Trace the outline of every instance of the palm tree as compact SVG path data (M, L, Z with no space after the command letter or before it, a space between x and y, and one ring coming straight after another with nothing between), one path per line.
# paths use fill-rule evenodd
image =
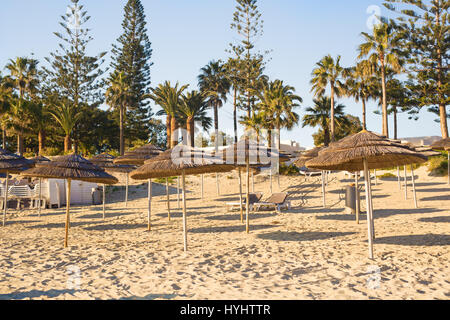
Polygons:
M195 90L189 92L182 96L182 102L179 107L178 118L181 122L186 124L186 130L188 134L188 144L192 147L194 147L195 121L201 122L203 128L207 130L211 127L212 123L212 119L207 115L207 111L208 105L203 94Z
M10 77L14 87L18 91L19 95L18 99L14 104L14 111L12 114L15 118L15 128L18 138L17 153L22 155L24 150L23 141L24 130L23 121L23 117L26 110L24 98L27 93L30 97L37 86L38 69L37 71L38 60L22 57L17 57L16 60L10 59L8 64L6 66L10 73Z
M242 61L238 58L229 58L226 64L225 63L225 68L227 73L226 75L228 79L233 90L233 113L234 135L234 140L236 144L238 142L237 115L238 94L241 89L243 85L243 82L241 74L241 70L243 69L242 65Z
M329 55L327 55L318 62L313 70L312 75L313 77L310 82L312 85L311 93L312 91L316 97L322 97L325 93L327 86L329 86L331 91L331 104L330 106L331 110L330 115L331 119L330 124L330 129L331 141L335 141L335 102L334 100L335 96L339 98L345 91L345 87L341 80L344 74L344 68L340 64L341 57L339 54L335 60Z
M257 105L258 109L263 111L264 121L266 124L266 129L269 129L269 135L272 129L277 129L277 148L280 148L281 143L280 139L280 131L282 128L290 130L299 122L299 115L293 111L302 102L302 98L299 96L294 94L295 88L288 85L284 85L283 81L279 80L275 80L275 81L267 83L262 92L257 95L261 102ZM271 136L267 137L271 147Z
M306 114L303 116L302 123L302 127L308 126L313 127L320 126L324 133L324 145L327 146L329 145L331 139L330 134L330 123L331 119L330 115L331 107L331 98L325 96L318 99L313 99L314 107L309 107L305 109ZM345 115L343 111L345 106L341 104L335 105L335 120L338 127L345 125L347 122Z
M362 105L362 121L363 129L366 130L367 128L366 115L366 104L369 98L374 97L376 89L375 78L371 75L369 66L367 61L362 61L354 67L349 69L346 74L347 80L345 84L346 90L346 95L354 98L356 102L361 101Z
M2 148L5 149L6 147L6 134L5 123L4 119L6 114L10 109L10 105L13 98L12 88L12 84L11 80L7 77L2 77L0 73L0 117L2 120Z
M402 64L400 48L401 40L401 35L395 32L395 25L392 23L389 24L385 22L375 26L371 34L363 32L361 34L363 37L365 42L360 45L358 59L365 58L375 67L379 68L381 73L382 99L382 116L383 120L382 125L384 136L389 137L387 101L386 84L386 69L388 66L398 73L402 68Z
M49 112L53 117L60 125L65 132L64 145L64 152L66 153L70 151L71 147L71 137L70 137L75 126L81 117L81 113L76 111L74 107L68 103L62 103L53 107Z
M124 72L120 72L114 71L108 80L109 82L109 86L106 91L106 102L111 108L115 108L119 110L120 142L120 155L123 155L125 151L124 140L124 120L127 109L127 107L131 105L133 98L131 94L131 89L128 83Z
M178 81L175 86L176 87L172 87L170 81L166 81L162 84L159 84L157 88L151 89L152 93L148 95L154 102L163 109L159 111L155 115L166 115L167 139L168 148L173 148L178 142L178 138L174 137L174 133L177 129L178 124L177 119L177 114L182 103L182 97L183 91L187 89L189 85L184 85L180 87Z
M230 82L227 76L227 71L225 65L220 61L212 61L207 65L201 69L201 73L198 77L198 81L200 90L207 98L208 104L214 109L214 122L215 136L219 137L218 116L218 108L222 107L227 97L230 87ZM218 149L218 139L216 139L215 143L216 153Z

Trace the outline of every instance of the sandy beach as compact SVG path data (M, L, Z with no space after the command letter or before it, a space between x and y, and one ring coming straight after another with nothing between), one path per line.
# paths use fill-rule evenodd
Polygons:
M205 176L205 198L200 197L200 176L192 176L187 179L188 235L189 252L183 253L182 214L177 205L176 184L171 185L171 221L167 216L164 184L153 184L153 231L147 231L147 185L133 180L127 209L123 206L124 186L108 187L106 220L102 220L102 206L72 206L68 249L63 248L65 208L43 210L40 219L35 210L9 210L6 227L0 228L0 299L450 299L450 189L445 177L429 177L424 166L415 171L419 209L414 208L412 188L409 180L407 201L395 178L388 180L378 179L378 184L373 186L375 218L374 260L368 259L366 219L364 213L357 225L354 216L346 212L343 189L348 182L342 173L331 174L327 191L327 208L322 207L320 178L281 177L280 189L274 179L273 190L288 192L293 207L281 213L264 211L250 214L250 233L246 234L238 211L227 212L225 203L239 200L237 173L220 174L220 197L216 195L215 178L212 174ZM264 192L264 199L271 194L268 178L255 176L255 191ZM364 212L364 197L361 204Z

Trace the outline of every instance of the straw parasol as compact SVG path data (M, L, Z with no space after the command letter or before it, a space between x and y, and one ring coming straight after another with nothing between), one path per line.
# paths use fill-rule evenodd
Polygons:
M425 162L428 158L400 144L391 141L369 131L364 130L356 134L351 135L333 144L326 149L321 151L317 157L307 162L306 165L310 167L325 170L336 170L359 171L364 170L368 228L369 250L369 257L373 259L373 242L374 237L373 218L373 210L371 194L371 185L368 171L371 169L380 169L392 166Z
M146 163L131 173L132 178L141 180L148 179L149 181L153 178L162 178L174 176L181 176L183 209L183 223L184 245L184 251L187 251L187 230L186 207L185 184L185 175L198 174L217 172L226 172L231 170L232 166L224 164L212 157L207 155L202 151L198 149L182 145L179 145L162 153L153 159L146 161ZM149 231L151 228L150 220L151 210L151 184L150 182L149 194L148 225Z
M68 243L68 232L70 221L69 217L70 205L70 199L71 181L74 180L105 184L114 184L118 182L116 178L108 174L102 169L79 155L75 154L56 157L53 161L41 163L37 163L35 167L22 173L23 176L30 177L65 179L67 180L66 212L65 233L65 238L64 247L67 247Z
M115 164L114 161L115 157L107 153L102 153L89 159L92 163L103 169L107 172L111 173L112 172L127 173L127 174L136 168L131 165L119 164ZM105 219L106 203L105 184L103 184L103 196L102 194L103 202L103 219Z
M31 161L26 159L23 157L10 152L4 149L0 148L0 173L5 173L6 176L4 190L4 203L3 222L3 226L5 226L7 209L8 191L9 173L19 173L27 169L33 165Z
M263 146L252 140L245 138L223 150L216 156L219 157L226 163L238 168L239 172L239 185L241 222L243 222L242 191L242 184L240 174L241 168L245 167L247 174L246 183L247 187L246 192L246 232L249 233L249 180L250 168L264 166L273 165L273 161L278 164L280 153L274 148L270 148Z
M28 160L32 161L34 166L39 163L48 162L51 160L41 155L38 156L30 159ZM42 193L42 178L39 178L39 193L38 212L38 217L40 217L41 211Z
M448 155L448 183L450 186L450 138L445 138L438 141L437 141L431 145L431 148L436 150L447 151Z
M117 157L113 161L114 164L133 165L139 165L137 166L143 165L145 161L158 155L163 151L161 149L151 144L147 144L137 148L133 150L127 152L122 156ZM126 178L125 204L127 208L128 196L129 173L127 171Z

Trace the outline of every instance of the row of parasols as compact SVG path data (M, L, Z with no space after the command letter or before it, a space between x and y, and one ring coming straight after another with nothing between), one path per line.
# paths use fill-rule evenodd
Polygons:
M407 144L403 144L397 140L392 140L369 131L365 130L358 133L348 136L336 142L330 144L330 146L315 149L304 155L297 163L300 163L308 168L326 171L341 171L356 172L355 181L358 182L358 172L364 171L366 200L369 254L369 258L373 260L373 241L375 237L374 221L370 170L385 169L390 167L411 165L424 162L428 160L427 155L433 155L433 151L425 148L416 148ZM446 138L436 142L431 147L431 149L449 151L450 149L450 139ZM357 203L355 208L359 208L359 197L357 194L356 199ZM322 187L324 190L324 179L322 173ZM449 183L450 185L450 164L449 166Z
M241 178L241 168L246 168L247 176L246 209L246 231L249 232L249 174L251 169L263 166L273 166L273 162L288 161L288 157L271 148L264 147L255 142L245 139L215 154L209 154L200 149L181 145L165 151L149 144L128 152L122 156L114 159L111 155L101 154L88 160L77 154L56 157L52 160L43 157L39 157L29 160L0 148L0 172L6 173L5 190L8 190L8 173L20 174L25 177L43 179L66 179L66 213L64 247L68 246L70 219L70 207L71 181L76 180L103 184L103 218L105 213L105 184L117 184L118 179L106 172L122 172L127 173L127 190L128 188L128 176L137 180L148 180L148 210L147 214L148 230L151 230L152 179L177 176L181 177L183 217L183 226L184 250L187 251L187 223L185 185L185 175L225 172L237 169ZM3 222L5 226L7 207L7 192L5 192ZM241 213L241 220L243 222L242 187L240 183Z

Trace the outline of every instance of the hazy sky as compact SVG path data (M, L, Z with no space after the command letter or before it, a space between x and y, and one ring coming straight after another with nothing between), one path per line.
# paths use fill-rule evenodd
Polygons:
M257 0L264 23L264 34L258 42L257 49L272 51L266 73L272 79L279 78L296 88L296 93L303 98L303 104L297 111L302 117L304 108L313 105L309 82L314 64L327 54L342 55L342 65L347 66L354 64L357 54L356 49L361 40L360 31L368 31L367 22L371 15L367 9L371 6L378 6L383 14L389 14L380 0ZM236 34L230 28L235 7L235 0L142 0L147 19L148 34L153 47L152 87L166 80L190 85L190 89L197 89L197 78L200 68L213 59L226 59L228 44L237 40ZM2 0L0 8L0 67L2 71L9 58L34 55L45 64L44 58L57 49L58 39L52 32L63 30L59 25L61 15L65 13L70 0L31 0L9 1ZM110 51L112 45L122 32L123 9L126 0L81 0L91 17L88 25L94 39L86 50L93 56L102 51ZM399 114L399 136L440 135L439 123L433 122L437 117L423 110L419 121L408 120L406 115ZM304 128L300 126L282 133L282 140L292 139L307 147L314 145L311 135L316 129ZM219 128L232 135L232 105L228 102L219 112ZM368 130L381 132L381 117L372 113L378 108L376 102L371 101L368 105ZM337 100L347 106L346 112L361 117L361 105L349 99ZM105 64L109 66L110 53ZM152 104L154 112L160 109ZM392 119L390 125L392 133Z

